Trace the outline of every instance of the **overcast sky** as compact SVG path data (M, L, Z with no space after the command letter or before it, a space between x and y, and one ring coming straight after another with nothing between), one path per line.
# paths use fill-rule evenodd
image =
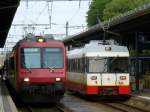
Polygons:
M33 32L36 34L46 33L59 34L65 34L66 32L65 25L68 20L69 22L69 26L86 26L86 13L88 9L89 3L88 1L82 1L80 7L79 6L79 2L77 1L65 1L61 2L56 1L58 2L53 2L52 14L52 18L51 22L53 23L50 30L49 26L40 28L35 28L35 30ZM29 2L28 6L27 7L27 2L21 2L14 19L13 24L49 24L49 20L47 3L45 2ZM74 27L69 29L69 34L74 34L78 32L83 30L83 27L82 27L78 29ZM17 29L17 27L16 27L12 27L10 33L11 35L12 31ZM24 32L20 30L19 32L23 33L21 32ZM52 3L49 3L49 7L51 4ZM18 31L17 32L18 34Z
M52 18L51 22L53 23L50 29L50 26L36 27L35 28L31 27L27 29L26 26L22 27L18 26L12 26L10 30L7 38L6 43L3 49L1 47L0 52L11 50L10 48L11 48L16 44L12 42L16 42L24 37L21 35L25 35L25 32L29 32L28 33L32 32L37 35L48 34L64 34L66 33L66 29L65 26L67 21L69 22L69 26L86 26L86 12L88 11L89 3L90 0L86 0L88 1L81 1L80 8L79 5L79 1L61 1L63 2L58 1L53 2L52 14ZM26 1L21 1L15 16L12 24L35 24L49 24L48 8L47 3L48 2L29 2L28 6ZM72 27L74 28L69 28L69 35L72 35L83 31L87 27L82 27L78 28L76 27ZM49 7L51 4L52 3L49 3Z
M69 28L69 35L71 35L84 31L86 27L85 26L87 25L86 20L86 14L88 10L89 5L89 1L81 1L80 6L79 8L79 1L57 1L53 2L52 9L52 15L51 22L53 23L50 29L50 26L36 27L31 26L30 28L26 28L26 26L12 26L9 32L7 40L6 39L7 44L5 44L5 47L12 47L16 44L14 43L11 42L16 42L24 37L21 36L26 34L24 33L29 33L33 32L35 35L50 34L65 34L66 32L66 23L68 20L70 26L74 28ZM39 24L49 24L50 22L49 23L48 9L47 2L35 2L33 1L28 3L24 1L22 1L19 6L15 16L12 24L14 25L17 24L34 24L32 25ZM78 28L74 26L84 26L79 28ZM51 2L49 2L49 6L51 7Z

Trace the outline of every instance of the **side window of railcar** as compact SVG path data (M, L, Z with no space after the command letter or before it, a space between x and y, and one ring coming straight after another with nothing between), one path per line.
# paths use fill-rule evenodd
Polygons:
M68 60L69 62L68 58L66 62L67 62L67 71L69 71L69 64Z
M86 72L89 72L89 61L87 57L85 59L85 64Z
M14 57L11 57L10 60L10 67L12 70L15 69L14 61Z
M75 72L75 59L73 59L73 66L72 71Z
M76 59L74 59L74 72L76 72Z
M78 59L76 59L76 72L78 72Z
M70 63L70 59L67 59L67 71L70 72L71 70Z
M69 59L69 71L72 72L72 61L73 60Z
M78 72L81 73L81 59L77 59L79 60L78 67L79 65L78 69Z
M73 64L73 62L71 58L70 60L70 72L72 72Z
M77 69L80 74L81 71L80 64L81 62L80 61L82 60L78 59L78 63L77 64L78 68Z
M80 63L80 70L83 74L84 70L84 58L79 59L81 60Z

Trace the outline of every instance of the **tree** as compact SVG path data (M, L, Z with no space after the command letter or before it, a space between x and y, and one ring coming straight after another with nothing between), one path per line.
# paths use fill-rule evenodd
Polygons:
M107 4L106 3L106 7L103 11L103 20L106 20L113 17L126 12L140 6L150 2L150 0L113 0Z
M93 0L89 8L89 11L87 13L87 22L89 27L94 25L98 23L97 18L100 18L102 21L103 15L103 10L105 9L105 5L111 1L112 0Z

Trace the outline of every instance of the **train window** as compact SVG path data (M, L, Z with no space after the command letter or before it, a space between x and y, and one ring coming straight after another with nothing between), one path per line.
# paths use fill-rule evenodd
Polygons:
M74 69L73 58L72 60L71 58L71 70L73 73Z
M86 56L85 61L85 72L89 72L89 60Z
M95 58L89 58L88 60L89 66L89 68L88 72L97 72L95 73L100 72L106 72L107 70L107 59L103 58L97 58L99 57Z
M78 72L78 59L76 59L76 64L75 62L76 66L76 72Z
M106 73L106 72L113 73L117 73L115 72L120 73L127 73L128 71L128 60L127 56L126 58L120 57L115 58L117 57L102 58L98 58L98 57L96 58L89 58L87 62L89 66L88 67L88 72L97 72Z
M81 59L78 59L78 68L77 68L80 73L81 71L81 66L80 68Z
M14 57L11 57L10 60L10 67L12 70L15 69Z
M21 67L24 68L41 68L41 56L40 51L41 53L40 48L21 48Z
M67 71L70 71L69 66L70 66L69 63L69 59L67 59Z
M78 68L78 70L81 74L82 70L81 65L82 62L80 61L83 59L79 59Z
M74 68L75 67L74 64L74 59L72 59L72 71L74 72L75 71Z
M80 65L80 69L82 70L80 70L83 74L84 70L84 58L81 58Z
M78 72L78 59L76 59L76 64L75 62L76 68L76 72Z
M71 73L72 63L71 59L67 59L69 60L69 70Z
M43 67L46 68L50 68L48 67L53 68L63 68L64 64L63 66L64 59L63 61L64 58L63 57L63 49L61 48L43 48Z
M112 58L108 58L108 68L109 72L113 73L116 72L123 73L127 73L128 71L128 67L129 63L128 62L128 58L126 57L110 57Z
M77 58L79 59L68 59L68 63L67 61L68 65L67 63L68 68L67 66L69 72L76 72L81 73L85 72L85 68L83 67L85 67L85 63L84 58L79 58L81 59Z
M74 72L76 72L76 59L74 59Z
M71 72L71 61L72 60L68 59L69 67L68 65L69 69L69 72Z

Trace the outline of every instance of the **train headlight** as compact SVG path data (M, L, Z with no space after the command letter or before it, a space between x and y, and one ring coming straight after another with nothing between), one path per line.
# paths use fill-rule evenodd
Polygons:
M126 80L126 76L120 76L120 80Z
M37 41L40 42L44 42L44 38L38 38Z
M91 76L91 80L97 80L97 76Z
M57 78L55 79L57 82L61 81L61 78Z
M105 47L105 51L111 51L111 47Z
M31 80L28 78L24 78L24 82L29 82Z

